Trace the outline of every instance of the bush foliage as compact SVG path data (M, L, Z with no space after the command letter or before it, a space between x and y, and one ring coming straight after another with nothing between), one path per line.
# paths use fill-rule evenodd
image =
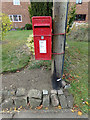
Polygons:
M31 30L32 28L32 24L26 24L25 27L26 30Z
M34 55L34 45L33 34L30 34L32 35L28 35L30 36L28 37L26 45L28 46L32 55Z
M69 7L67 20L67 33L69 33L70 29L71 28L76 16L76 4L72 5L70 6L72 7Z
M7 15L3 13L0 14L1 18L0 16L1 25L0 30L2 31L1 35L2 37L2 41L3 39L6 34L6 32L12 28L12 23L9 18L8 15Z
M52 9L53 3L51 2L31 2L31 4L28 9L29 9L30 19L30 21L32 17L35 16L52 16Z

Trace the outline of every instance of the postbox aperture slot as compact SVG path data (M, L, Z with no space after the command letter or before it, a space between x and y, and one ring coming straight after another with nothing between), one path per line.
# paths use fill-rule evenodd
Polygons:
M34 26L34 28L50 28L50 26Z

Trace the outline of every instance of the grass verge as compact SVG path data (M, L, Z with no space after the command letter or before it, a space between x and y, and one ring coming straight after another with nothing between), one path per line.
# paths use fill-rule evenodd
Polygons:
M81 109L83 111L81 112L88 113L88 104L85 103L88 103L88 42L77 42L68 40L69 47L66 51L64 72L64 80L65 78L67 82L68 80L71 84L70 92L74 95L74 101L75 107L77 107Z
M29 30L19 30L17 31L9 31L8 34L7 34L2 42L2 72L13 71L11 72L18 70L16 69L20 69L28 64L30 56L28 53L28 50L26 44L25 46L27 38L31 33L32 35L32 29L31 31Z

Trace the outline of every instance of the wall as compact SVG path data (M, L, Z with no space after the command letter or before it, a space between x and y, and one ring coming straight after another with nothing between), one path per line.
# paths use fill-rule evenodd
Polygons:
M71 6L75 4L76 4L76 14L86 14L86 20L84 21L76 21L79 22L88 22L88 2L82 2L82 4L77 4L74 2L72 3L71 1L69 5Z
M10 15L22 15L22 22L13 22L13 25L16 29L16 27L20 28L25 26L25 24L29 23L30 25L30 20L29 16L28 7L30 4L30 2L20 2L20 5L13 5L13 2L2 2L2 12L7 14Z

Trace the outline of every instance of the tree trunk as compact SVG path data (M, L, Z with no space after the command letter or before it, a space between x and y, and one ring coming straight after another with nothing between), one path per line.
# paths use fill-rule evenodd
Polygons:
M67 2L53 2L53 32L54 34L65 33L65 28L66 14L67 6ZM57 78L61 78L62 65L63 59L63 54L57 55L59 54L53 54L52 61L52 75L53 73L56 69L56 76ZM63 35L53 35L53 41L52 43L53 53L60 53L64 52L64 42L65 36Z

